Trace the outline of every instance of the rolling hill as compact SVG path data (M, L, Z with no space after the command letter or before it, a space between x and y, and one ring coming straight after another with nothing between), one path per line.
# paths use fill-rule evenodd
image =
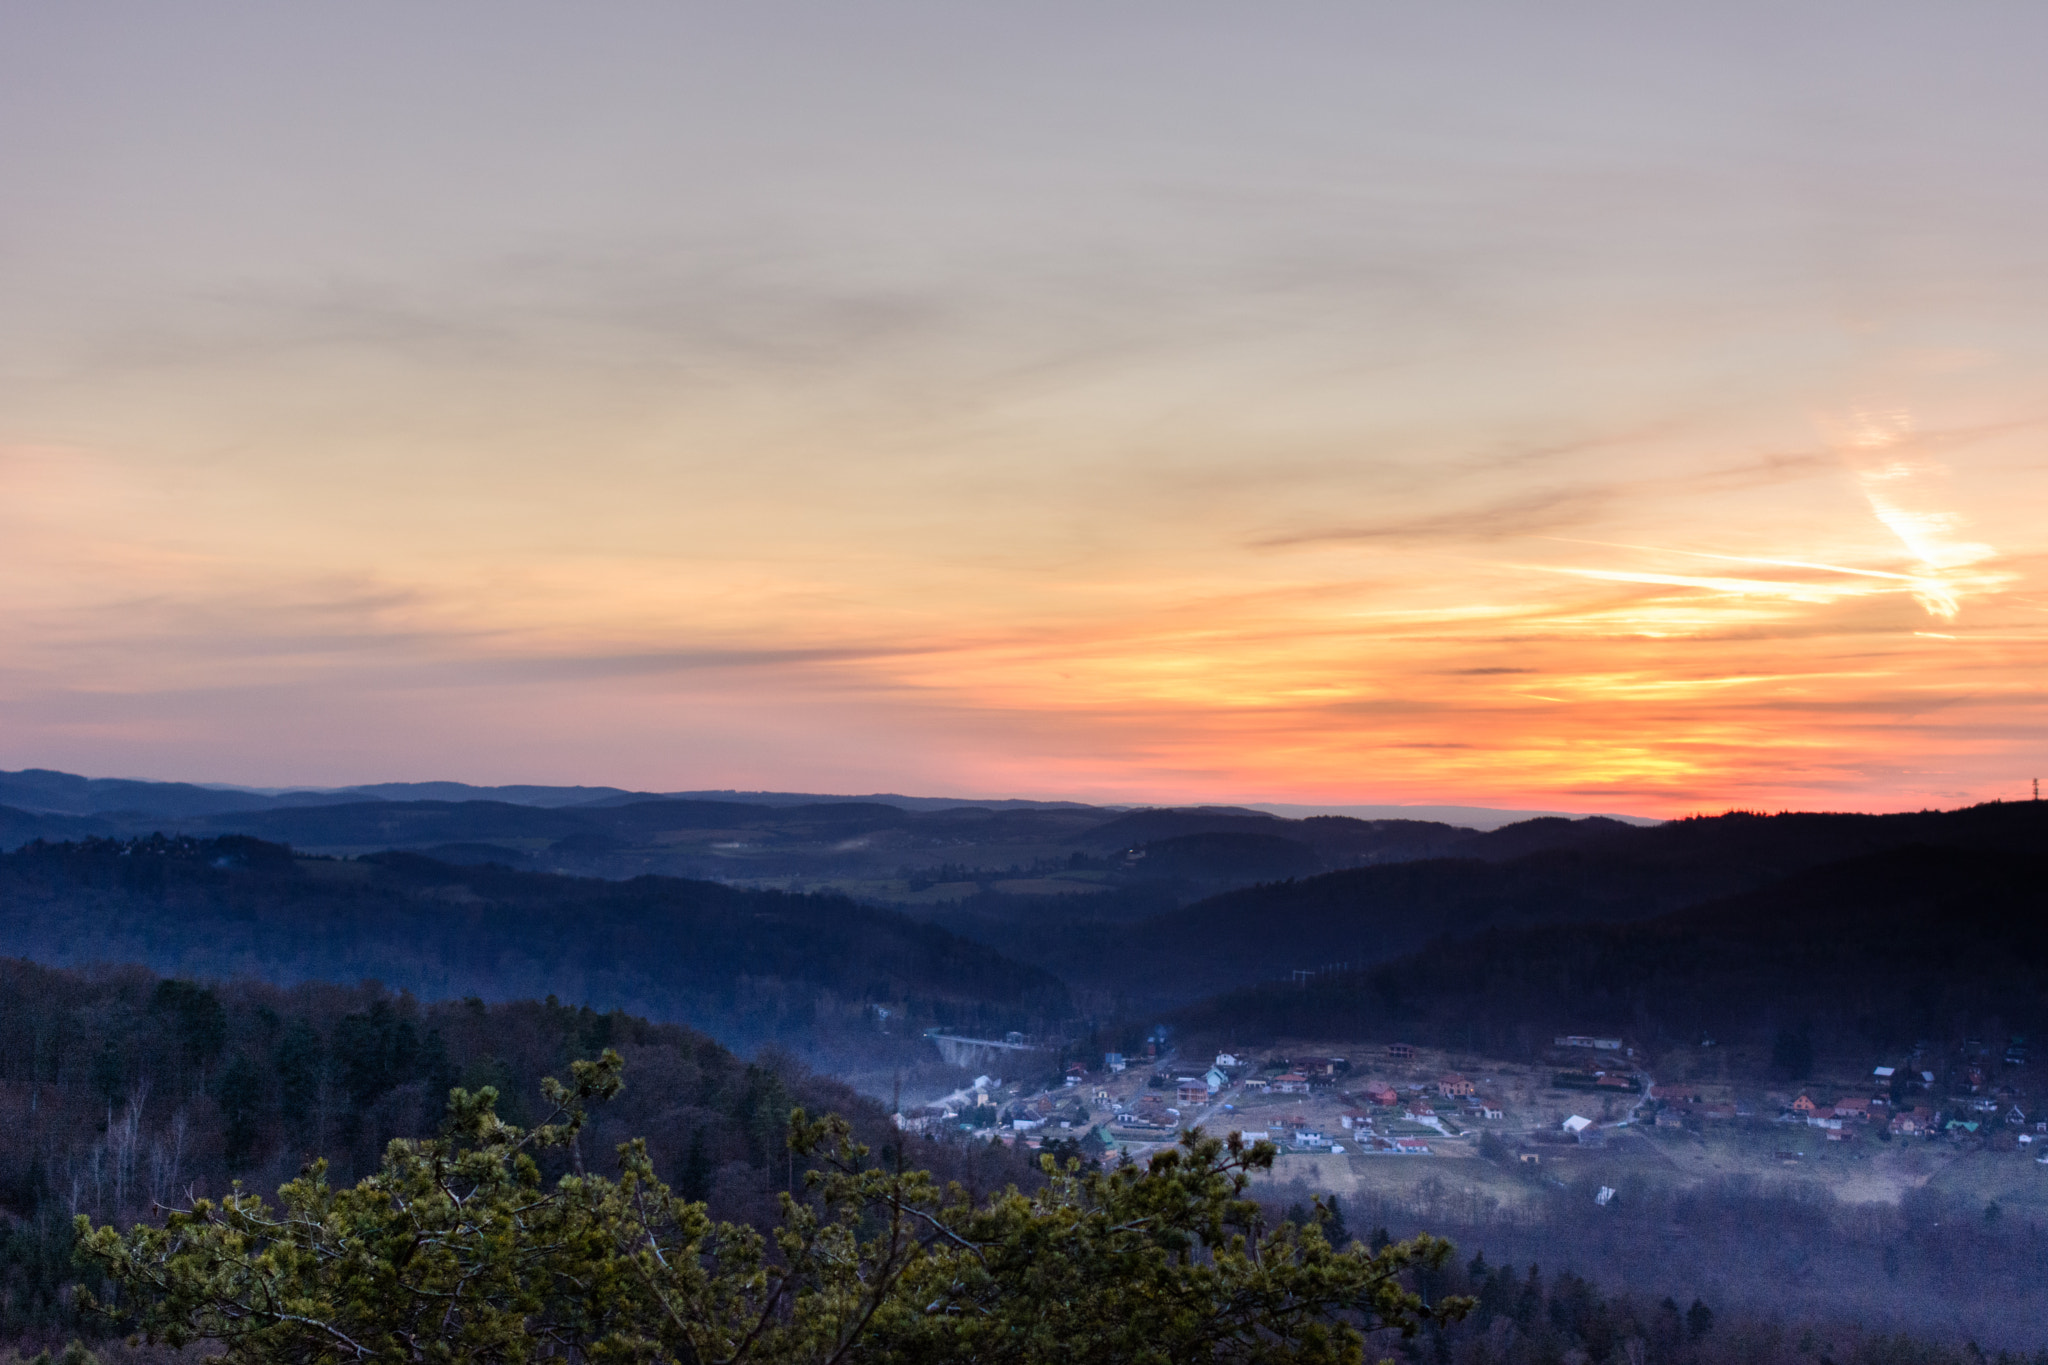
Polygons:
M875 1005L888 1007L900 1030L927 1024L1002 1030L1065 1017L1070 1007L1058 980L929 924L836 897L748 891L711 883L650 876L617 883L483 866L461 867L402 852L342 860L298 856L290 848L241 836L34 845L0 857L0 952L52 964L139 963L158 971L207 978L251 978L281 984L372 979L427 999L548 997L695 1026L735 1047L776 1043L808 1053L876 1035Z
M1804 870L1757 889L1635 922L1498 926L1468 938L1443 940L1378 966L1321 977L1303 986L1267 983L1207 1000L1179 1016L1188 1028L1237 1036L1398 1036L1514 1056L1553 1033L1620 1032L1651 1048L1696 1045L1701 1038L1756 1041L1789 1029L1823 1049L1887 1052L1960 1031L1999 1037L2048 1030L2048 854L1913 844Z

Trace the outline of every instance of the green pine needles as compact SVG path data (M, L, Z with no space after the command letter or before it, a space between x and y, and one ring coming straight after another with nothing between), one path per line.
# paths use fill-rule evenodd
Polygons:
M616 1179L584 1172L577 1141L586 1106L620 1091L621 1060L612 1052L574 1065L570 1084L548 1081L549 1119L525 1132L498 1119L494 1090L452 1092L446 1138L390 1143L380 1170L349 1189L330 1188L321 1165L281 1188L278 1210L239 1190L125 1232L79 1219L81 1250L117 1287L117 1309L156 1342L219 1341L227 1365L507 1365L543 1359L609 1365L824 1365L831 1362L1248 1362L1353 1362L1362 1359L1368 1333L1462 1317L1466 1299L1426 1305L1400 1282L1404 1269L1446 1264L1452 1247L1430 1236L1378 1250L1330 1245L1323 1218L1268 1227L1245 1191L1252 1172L1270 1166L1274 1148L1194 1134L1146 1163L1095 1173L1046 1161L1046 1186L978 1202L922 1172L875 1162L841 1119L791 1115L789 1147L808 1167L801 1197L785 1196L774 1233L718 1222L657 1179L643 1143L621 1146ZM575 1171L548 1185L534 1153L565 1147Z

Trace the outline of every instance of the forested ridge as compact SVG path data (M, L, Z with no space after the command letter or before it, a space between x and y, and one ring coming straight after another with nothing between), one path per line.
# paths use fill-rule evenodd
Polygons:
M1502 1055L1521 1055L1555 1032L1614 1031L1653 1047L1696 1044L1703 1035L1728 1041L1791 1026L1812 1031L1819 1045L1884 1052L1954 1031L2033 1034L2048 1026L2048 858L2034 854L1909 846L1800 872L1765 888L1635 923L1499 927L1463 939L1446 938L1411 956L1366 969L1328 974L1303 986L1270 984L1208 1000L1181 1015L1187 1026L1239 1036L1403 1036Z
M631 1084L592 1117L585 1148L598 1157L629 1138L644 1137L662 1178L727 1218L766 1220L789 1178L783 1136L793 1106L844 1114L868 1141L883 1147L894 1132L880 1106L773 1053L748 1063L709 1037L681 1026L543 1001L421 1001L374 986L213 984L159 977L134 967L83 974L0 958L0 1340L90 1330L65 1288L81 1274L70 1258L72 1216L120 1224L149 1216L153 1206L222 1195L237 1178L256 1191L272 1191L317 1156L343 1181L375 1169L385 1142L437 1132L451 1086L496 1088L507 1119L530 1122L540 1106L541 1078L608 1047L622 1054ZM1004 1150L928 1145L917 1159L982 1190L1031 1177L1029 1162Z
M30 845L0 857L0 951L59 965L132 962L179 975L279 982L376 980L425 998L509 999L549 995L689 1024L744 1048L771 1042L804 1049L849 1031L875 1032L873 1005L888 1007L903 1031L930 1024L999 1031L1066 1017L1070 1006L1058 979L935 926L839 897L748 891L712 883L649 876L622 882L444 863L403 852L344 859L298 857L288 848L241 836L153 838Z
M1137 888L1092 898L1045 898L1029 908L989 895L929 915L935 920L1058 973L1073 988L1156 1012L1340 963L1356 969L1393 962L1435 943L1528 932L1528 942L1545 943L1553 925L1573 942L1601 940L1589 926L1647 921L1767 889L1854 860L1918 848L1947 850L1958 869L2014 857L2048 857L2048 803L2026 802L1890 815L1733 812L1639 828L1605 820L1537 819L1465 839L1446 854L1283 879L1232 889L1186 905L1163 905ZM1546 1020L1569 995L1534 996L1524 992L1516 1001ZM1476 979L1489 982L1496 967L1513 979L1523 968L1510 956L1481 966ZM1825 941L1807 959L1816 970L1829 971Z

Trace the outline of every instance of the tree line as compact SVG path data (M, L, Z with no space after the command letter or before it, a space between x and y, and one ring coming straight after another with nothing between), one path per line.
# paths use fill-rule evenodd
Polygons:
M829 1048L843 1034L873 1038L873 1005L910 1025L974 1031L1040 1030L1072 1009L1059 980L929 923L839 897L754 891L653 875L620 882L443 863L405 852L346 859L307 857L252 838L147 837L29 845L0 857L0 951L60 965L137 961L167 975L224 978L256 975L274 982L378 980L425 998L537 999L551 993L701 1029L739 1047Z
M1443 939L1396 961L1318 978L1304 987L1274 983L1213 998L1178 1016L1186 1029L1235 1037L1400 1037L1498 1056L1534 1056L1555 1033L1613 1031L1654 1049L1696 1046L1702 1037L1770 1043L1785 1029L1820 1052L1885 1057L1919 1039L2040 1033L2048 1016L2048 856L1995 851L1909 847L1802 872L1758 891L1634 924L1585 923L1491 929L1462 940Z
M643 1136L662 1177L726 1218L768 1218L790 1175L783 1139L788 1113L796 1104L843 1113L877 1144L895 1140L882 1107L772 1051L746 1063L712 1038L685 1027L543 999L490 1004L475 998L426 1004L376 985L210 983L160 977L140 968L77 972L0 958L0 1340L87 1329L74 1304L70 1222L78 1214L118 1225L146 1217L154 1207L220 1194L239 1178L251 1189L272 1191L318 1159L344 1180L372 1171L390 1139L428 1137L442 1124L449 1089L493 1087L509 1120L526 1121L539 1101L542 1079L577 1057L610 1048L629 1059L640 1082L593 1119L590 1140L603 1145ZM928 1145L920 1160L979 1189L1032 1178L1029 1163L1007 1152Z

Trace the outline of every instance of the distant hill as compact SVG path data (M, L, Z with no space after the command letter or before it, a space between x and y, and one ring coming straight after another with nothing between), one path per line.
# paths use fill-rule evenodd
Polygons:
M1195 882L1233 882L1275 880L1311 874L1323 866L1317 851L1306 843L1274 833L1232 831L1189 834L1148 843L1131 855L1143 859L1146 873Z
M1232 807L1129 811L1070 803L1006 800L981 803L890 795L863 798L764 792L645 794L604 787L474 787L459 783L386 783L333 791L266 792L85 777L43 770L0 774L0 849L93 836L245 834L315 852L343 855L389 850L429 852L444 859L618 880L651 874L783 887L828 884L868 900L914 900L907 883L943 869L947 883L1025 883L1087 867L1087 890L1168 881L1177 900L1268 878L1424 856L1452 847L1473 831L1415 821L1366 821L1328 817L1296 821ZM1293 840L1314 850L1310 858L1232 857L1218 844L1203 858L1121 856L1187 835L1258 832Z
M1825 1049L1889 1051L1958 1031L2039 1036L2048 1026L2048 854L1914 844L1805 870L1753 891L1635 923L1498 927L1459 941L1444 940L1391 962L1294 986L1270 983L1214 998L1182 1013L1184 1025L1250 1040L1275 1036L1402 1036L1510 1056L1554 1032L1615 1032L1651 1046L1691 1046L1707 1035L1725 1043L1791 1029Z
M887 1005L904 1029L927 1023L974 1029L1024 1028L1071 1013L1059 981L934 926L835 897L747 891L707 882L651 877L618 882L438 862L412 853L384 853L348 862L304 857L279 844L227 836L32 846L0 857L0 951L58 965L131 962L182 975L276 981L375 979L423 997L498 1000L546 995L690 1025L741 1048L772 1042L814 1053L876 1028L870 1005Z
M483 786L451 781L371 783L333 789L267 789L130 779L89 778L44 768L0 773L0 805L28 811L76 815L123 812L172 817L315 804L343 804L365 800L466 802L483 801L551 808L678 799L750 805L793 806L851 802L892 805L906 810L944 810L970 806L1020 810L1097 809L1080 803L1018 799L977 800L884 794L857 796L779 792L700 791L662 793L633 791L609 786L558 786L531 784Z
M16 772L0 772L0 804L23 812L76 816L122 813L175 818L268 807L278 803L282 797L183 783L88 778L51 770L29 769ZM296 799L316 802L335 798L323 793L295 794Z
M1464 940L1494 929L1642 920L1766 887L1803 871L1860 856L1922 845L1972 852L2048 856L2048 803L1995 803L1957 811L1877 815L1793 814L1766 816L1736 813L1642 828L1594 817L1577 821L1540 819L1452 842L1451 856L1393 862L1286 880L1275 877L1194 902L1109 924L1107 904L1088 923L1032 922L1008 930L989 921L942 920L1027 960L1049 966L1075 986L1161 1007L1334 964L1369 965L1412 953L1439 939ZM1309 821L1261 827L1292 835Z

